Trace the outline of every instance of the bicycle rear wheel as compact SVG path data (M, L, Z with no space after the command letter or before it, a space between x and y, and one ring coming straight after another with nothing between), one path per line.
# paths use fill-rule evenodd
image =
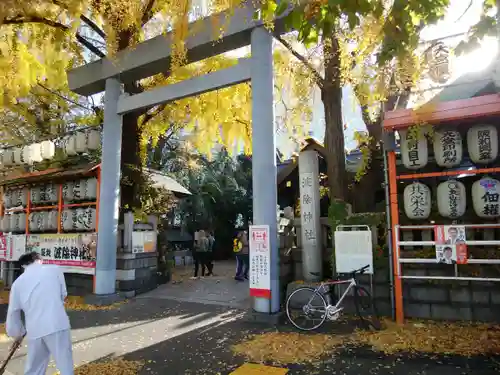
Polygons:
M376 330L380 330L382 325L373 299L369 292L364 287L360 286L355 286L354 297L356 311L363 325L366 329L374 328Z
M289 320L297 329L305 331L310 331L318 328L323 324L327 316L327 303L323 295L310 287L301 287L292 292L287 299L286 304L286 312Z

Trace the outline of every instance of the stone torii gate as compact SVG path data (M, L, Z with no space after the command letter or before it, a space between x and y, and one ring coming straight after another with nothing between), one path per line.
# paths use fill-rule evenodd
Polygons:
M69 88L76 93L87 96L105 91L101 178L96 272L95 277L95 294L104 298L115 295L117 234L118 230L122 128L122 115L127 113L249 81L252 87L252 149L253 225L269 225L271 249L271 300L255 297L253 305L255 311L262 313L277 313L280 307L279 268L276 209L277 205L276 164L275 152L276 148L273 95L274 84L273 76L272 35L262 26L262 22L252 20L255 8L249 6L230 13L221 13L205 18L190 26L190 37L186 43L189 62L198 61L251 44L251 57L242 59L235 66L194 78L134 95L122 94L122 84L143 79L168 70L170 66L171 35L154 37L130 49L119 52L113 60L102 59L72 70L68 72ZM222 24L227 26L222 39L213 38L220 33L215 28ZM283 22L277 20L274 32L284 32ZM212 22L211 17L217 17L219 22Z

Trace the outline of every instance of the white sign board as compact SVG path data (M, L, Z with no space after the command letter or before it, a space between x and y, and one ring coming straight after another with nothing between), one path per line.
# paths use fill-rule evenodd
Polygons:
M154 252L156 248L155 244L156 240L156 231L132 231L132 253L141 253Z
M270 230L268 225L257 225L253 226L250 226L249 236L250 258L250 296L271 299L271 282L270 267L271 263Z
M335 253L336 273L348 273L361 268L369 264L369 268L364 272L368 274L373 274L373 258L372 235L370 230L349 231L335 230Z

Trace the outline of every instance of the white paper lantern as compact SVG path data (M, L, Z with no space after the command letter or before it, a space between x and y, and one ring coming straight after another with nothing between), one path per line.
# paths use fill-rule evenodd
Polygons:
M6 189L3 196L3 204L5 208L9 208L12 207L12 195L13 191L10 189Z
M49 221L49 213L48 211L44 211L39 213L41 218L43 231L51 230L50 224Z
M4 215L1 219L1 229L3 233L9 233L10 231L10 215Z
M62 194L64 202L65 201L72 201L73 199L73 183L71 182L65 182L63 185L62 190Z
M57 185L53 184L49 184L45 186L45 197L46 201L51 203L56 202L58 201L57 192Z
M57 230L58 228L57 222L58 216L58 211L52 210L54 211L51 211L47 212L46 221L44 224L44 227L46 223L46 230Z
M26 214L24 213L19 213L18 216L18 228L20 232L25 232L26 230Z
M79 208L73 211L76 217L76 229L80 231L87 229L85 228L86 220L85 222L86 209L84 208Z
M30 194L31 202L34 204L39 204L41 201L40 192L41 194L40 187L38 186L32 186L30 190Z
M55 144L54 142L50 140L46 140L46 141L41 142L41 155L44 160L50 160L54 158L55 154Z
M22 147L15 147L13 150L13 160L15 165L19 165L23 164L22 155Z
M22 148L22 162L25 164L33 164L32 151L32 147L31 145L27 145Z
M96 209L90 207L86 209L85 222L86 231L87 230L95 230L96 228L96 220L97 216Z
M86 133L83 131L81 131L76 133L76 152L79 153L83 153L87 151L87 140Z
M65 151L68 156L72 156L77 155L76 146L76 136L74 135L70 135L65 141Z
M409 169L417 169L422 168L426 166L428 162L428 146L426 137L423 130L418 132L418 137L414 137L412 138L407 130L399 131L401 147L401 151L402 161L405 167Z
M474 210L479 217L484 218L495 218L500 216L500 182L497 180L486 176L475 182L474 183L471 190Z
M405 187L404 192L404 206L405 212L407 217L414 220L425 219L429 217L431 210L431 192L428 186L418 182L415 182Z
M40 215L39 214L39 212L31 212L29 215L29 231L32 232L36 232L36 227L37 229L36 222L36 216Z
M64 231L68 231L73 230L73 221L72 210L66 209L62 211L61 216L61 224Z
M33 163L38 163L42 161L43 160L42 155L42 147L41 143L36 143L31 145L31 159Z
M462 160L463 149L462 146L462 139L460 133L454 130L446 130L442 131L435 131L434 136L433 145L434 155L436 162L439 166L448 168L456 166L460 164Z
M469 156L474 163L479 164L487 164L492 162L498 157L498 135L496 127L492 125L477 125L469 128L467 135L467 143Z
M5 166L11 166L14 164L13 153L13 149L11 148L3 151L2 158L2 164Z
M19 214L15 213L14 213L10 215L10 228L12 232L19 232Z
M90 178L85 181L85 199L90 200L95 200L97 197L97 179L95 178Z
M73 200L80 200L84 199L85 191L85 186L84 181L86 180L76 180L74 181L73 182Z
M87 131L87 140L86 144L87 150L96 150L100 148L101 142L100 131L96 129L92 129Z
M437 192L437 202L439 214L444 217L451 218L457 218L464 215L466 208L466 190L464 184L455 180L449 180L438 185Z

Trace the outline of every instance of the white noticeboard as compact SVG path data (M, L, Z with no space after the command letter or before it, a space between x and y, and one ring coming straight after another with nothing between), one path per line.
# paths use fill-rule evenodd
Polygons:
M349 273L368 265L370 267L364 272L367 274L373 274L373 259L372 232L368 227L363 226L367 230L359 230L353 231L339 230L339 227L335 232L335 253L336 273ZM347 228L345 225L340 228Z
M257 225L253 226L250 226L249 231L250 263L250 272L249 276L250 296L271 299L271 279L270 270L271 258L270 237L269 239L270 230L268 225Z

